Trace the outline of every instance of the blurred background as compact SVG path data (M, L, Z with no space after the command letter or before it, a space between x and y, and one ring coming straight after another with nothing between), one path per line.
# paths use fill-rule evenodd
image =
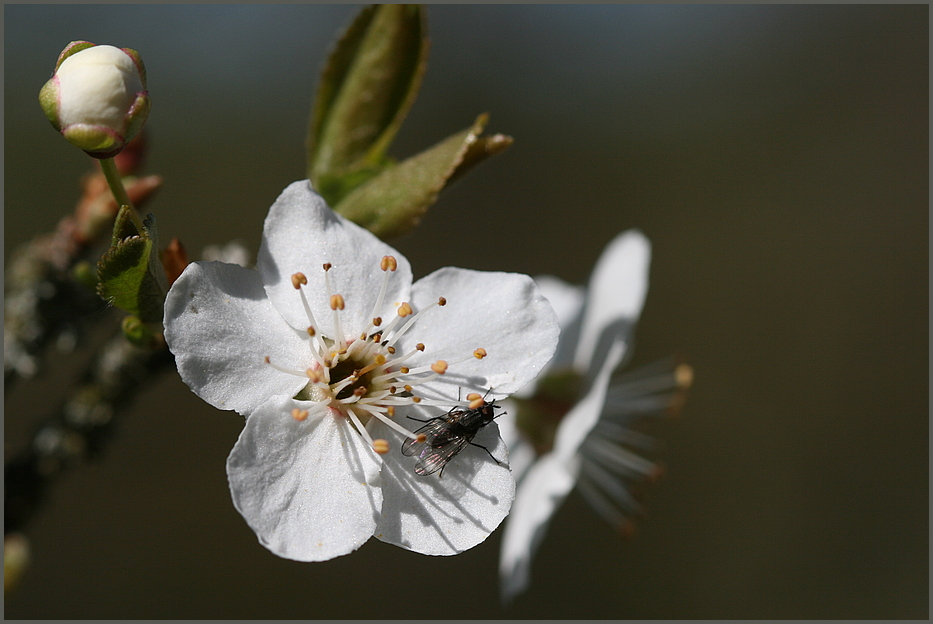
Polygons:
M431 6L428 11L432 48L423 89L392 151L408 157L490 113L489 131L513 135L515 144L446 191L415 232L393 242L419 277L445 265L552 275L583 284L604 245L621 230L640 227L654 244L650 288L637 335L633 366L681 353L696 371L682 417L653 423L667 475L646 493L647 514L631 540L614 535L575 493L560 509L532 567L532 587L507 609L498 602L498 534L456 558L431 558L371 540L354 554L314 565L279 559L262 547L230 502L224 465L243 422L200 401L172 371L143 390L102 457L62 477L28 531L32 565L5 604L6 618L415 618L925 618L929 617L928 205L928 6ZM304 177L304 140L315 80L335 37L358 11L358 6L8 5L4 7L5 256L72 210L89 159L55 134L39 109L37 95L65 44L76 39L136 48L145 60L153 106L147 127L152 148L145 171L165 176L165 186L147 208L157 215L162 237L179 236L195 258L206 245L242 239L255 255L266 210L286 184ZM80 358L50 355L63 364L19 385L5 397L5 454L16 452L35 422L59 404Z

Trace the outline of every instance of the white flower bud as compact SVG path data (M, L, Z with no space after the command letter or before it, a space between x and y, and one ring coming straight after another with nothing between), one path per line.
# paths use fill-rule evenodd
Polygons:
M96 158L109 158L120 152L141 129L148 115L150 104L145 82L145 69L137 51L78 41L68 45L59 57L53 77L43 86L39 96L41 106L51 123L70 142Z

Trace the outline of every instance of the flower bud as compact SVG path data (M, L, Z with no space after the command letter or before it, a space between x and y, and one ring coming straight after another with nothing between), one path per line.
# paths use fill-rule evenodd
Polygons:
M69 44L60 54L53 77L42 87L39 96L40 104L51 123L70 142L96 158L110 158L120 152L131 139L137 135L146 121L150 107L144 64L135 50L105 45L97 45L84 41L77 41Z

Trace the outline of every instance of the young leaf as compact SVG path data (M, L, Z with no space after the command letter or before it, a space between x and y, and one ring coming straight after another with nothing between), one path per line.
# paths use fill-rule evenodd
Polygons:
M111 304L137 316L145 323L161 323L164 299L168 289L164 270L159 259L154 218L150 214L143 224L143 230L140 234L117 240L98 262L98 293ZM115 224L115 240L125 225L125 221L118 218Z
M503 150L512 143L512 138L501 135L486 137L479 136L489 118L485 114L479 116L471 127L400 163L387 168L380 174L354 190L334 208L337 212L385 239L403 234L412 229L435 200L440 191L452 181L486 158Z
M364 9L337 43L322 74L312 113L307 142L308 176L314 186L332 206L350 191L378 173L389 164L386 152L415 98L425 70L428 46L423 8L418 5L373 5Z

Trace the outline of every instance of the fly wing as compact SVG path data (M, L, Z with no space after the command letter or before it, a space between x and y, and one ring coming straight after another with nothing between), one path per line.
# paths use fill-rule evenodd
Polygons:
M402 454L407 456L420 455L434 444L439 434L442 436L448 424L442 419L438 417L420 428L414 433L425 435L425 441L419 442L413 438L408 438L402 443L401 450Z
M415 465L415 473L421 476L427 476L441 469L455 456L466 447L469 442L468 436L459 436L450 439L449 441L441 446L429 446L425 444L425 448L419 455L419 459Z

